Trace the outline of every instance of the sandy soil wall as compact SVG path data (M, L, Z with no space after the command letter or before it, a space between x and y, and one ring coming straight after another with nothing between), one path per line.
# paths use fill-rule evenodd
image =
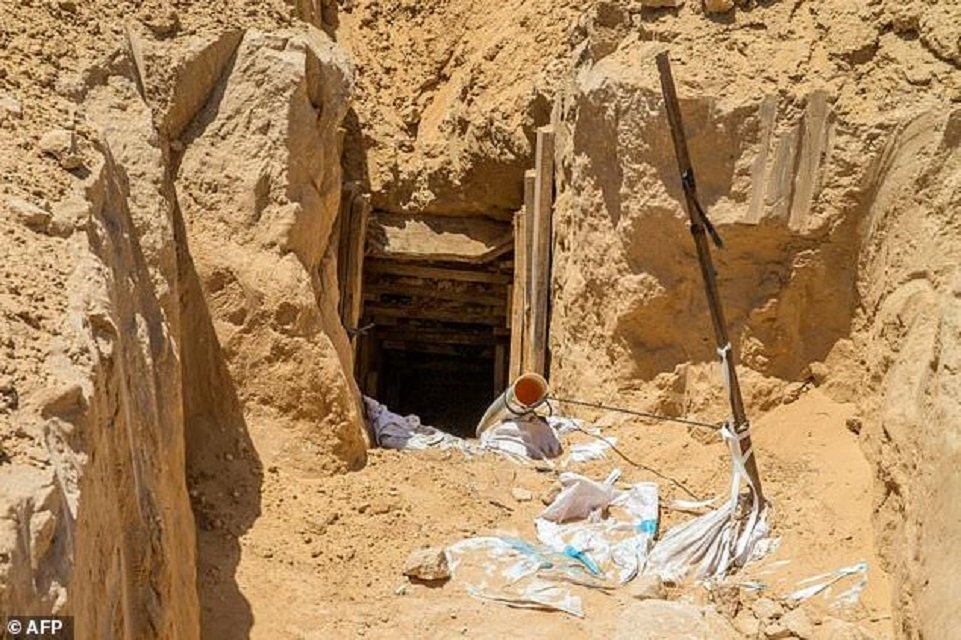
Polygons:
M140 20L115 33L117 47L100 52L81 36L71 44L91 57L82 71L60 72L57 86L38 84L26 65L4 75L19 91L5 102L0 125L23 132L4 160L4 174L18 178L3 188L2 246L23 259L3 279L3 422L0 441L0 611L75 615L78 637L199 638L207 591L198 592L198 572L207 569L206 533L226 526L216 508L230 513L233 540L257 514L261 464L246 432L250 421L271 421L286 459L309 472L323 474L362 466L366 449L354 385L346 373L347 340L336 316L337 295L329 239L341 189L339 129L352 85L352 70L343 52L323 32L302 23L283 32L219 28L218 18L235 25L245 21L145 6ZM231 504L191 504L198 487L215 484L233 499ZM72 20L33 6L34 24L55 32ZM273 25L291 20L287 12L248 19ZM73 7L75 21L100 30L98 21ZM218 540L218 554L238 548ZM49 128L60 113L64 126Z

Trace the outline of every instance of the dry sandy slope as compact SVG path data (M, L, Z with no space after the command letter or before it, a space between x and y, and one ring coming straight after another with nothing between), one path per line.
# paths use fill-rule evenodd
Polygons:
M206 637L238 637L232 631L252 620L252 638L407 637L612 637L621 614L633 602L625 588L606 595L583 588L586 615L583 621L558 613L517 610L473 599L452 582L439 589L410 584L402 596L397 590L407 582L400 573L408 552L420 546L450 544L465 537L503 531L534 539L533 518L543 507L538 497L549 491L555 476L493 456L466 459L458 452L403 452L374 450L364 470L322 480L276 469L265 477L262 516L242 539L237 584L245 600L227 600L210 611ZM797 580L865 560L870 564L869 584L858 607L844 611L832 610L816 599L804 606L815 620L825 616L855 619L871 637L890 637L889 585L874 551L871 517L871 470L859 452L856 436L844 426L854 407L833 402L814 389L795 402L767 413L756 422L758 454L767 489L776 507L776 532L783 544L770 558L733 577L733 581L756 578L770 584L772 594L783 595L795 588ZM617 437L626 455L676 478L704 497L725 491L729 464L722 444L703 444L678 427L620 421L603 432ZM674 487L648 473L611 458L574 467L578 471L600 479L616 464L625 471L624 481L658 480L664 502L681 495ZM529 488L535 496L533 502L519 503L510 494L511 487ZM698 601L710 600L703 588L693 588L673 594ZM665 510L661 512L669 523L688 517ZM831 637L828 625L819 625L819 637ZM255 446L270 435L254 432Z

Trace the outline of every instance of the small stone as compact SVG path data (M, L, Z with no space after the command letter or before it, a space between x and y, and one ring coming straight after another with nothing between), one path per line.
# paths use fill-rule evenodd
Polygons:
M407 560L403 572L405 576L430 582L450 579L450 569L446 549L438 547L428 547L412 551Z
M561 491L561 486L559 483L555 482L552 486L542 493L539 497L540 501L545 505L549 506L554 501Z
M41 152L56 159L62 168L69 170L77 169L83 165L83 161L77 152L76 139L72 131L60 128L49 131L42 136L39 143Z
M732 623L739 633L749 638L757 638L760 628L760 622L754 617L750 611L743 609L732 619Z
M386 498L376 498L371 502L370 509L371 513L375 515L383 515L389 513L397 507L394 501Z
M46 231L51 219L51 214L45 210L22 199L17 197L11 196L6 199L6 207L12 214L13 219L26 227L35 231Z
M654 599L660 600L665 598L665 590L661 579L658 575L640 574L631 583L630 590L630 594L633 598L641 600Z
M533 496L532 492L524 488L520 487L514 487L511 489L511 493L515 500L519 502L527 502L532 500Z
M786 613L781 619L781 623L794 635L803 640L808 640L814 636L814 626L805 611L799 607Z
M769 598L760 598L754 603L752 608L755 615L759 620L766 621L774 620L780 618L784 613L781 605L775 601Z
M733 0L704 0L704 8L707 13L723 13L731 10L734 6Z
M857 417L851 417L846 420L846 426L848 430L857 435L861 432L863 425L861 419Z
M143 19L144 23L157 38L167 38L176 34L180 29L180 23L178 14L171 8L167 8L161 10L154 14L145 15Z
M9 94L0 94L0 123L1 123L8 118L22 118L22 103L16 98Z
M812 362L809 366L810 378L816 386L821 386L826 381L829 372L827 366L821 362Z
M52 209L52 217L48 230L50 234L59 237L68 237L85 226L91 215L90 205L87 201L80 198L72 197L55 204Z
M0 377L0 413L7 413L17 410L19 406L19 397L12 380L8 377Z
M58 0L57 4L60 9L69 13L76 13L77 9L77 5L75 0Z
M764 629L764 636L769 640L783 640L791 637L792 635L791 631L784 625L780 621L769 623Z
M640 0L640 6L647 8L676 8L681 6L684 4L684 0Z

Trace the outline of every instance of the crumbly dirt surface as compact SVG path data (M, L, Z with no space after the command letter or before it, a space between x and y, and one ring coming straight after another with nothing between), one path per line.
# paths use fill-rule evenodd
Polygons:
M240 559L235 578L238 592L224 588L222 600L210 602L205 610L205 637L227 637L249 626L252 638L393 637L513 637L522 632L527 637L612 637L622 612L633 602L628 586L608 593L573 587L585 599L583 620L561 613L514 609L470 597L456 580L438 587L411 583L401 574L408 554L421 546L444 546L471 536L508 532L534 541L533 521L556 482L556 470L539 470L491 454L467 459L460 451L373 451L364 470L329 478L305 477L267 464L260 519L239 539ZM854 406L835 402L813 389L793 402L773 409L755 420L755 444L767 492L775 506L774 534L782 539L778 551L730 578L729 584L757 580L768 586L759 593L776 600L799 588L798 581L862 561L869 563L868 585L856 606L838 607L831 598L814 598L801 606L827 638L839 618L861 627L866 637L890 638L890 586L876 555L871 523L871 469L858 451L857 436L846 427ZM701 498L724 494L729 480L729 462L724 444L689 435L685 427L644 422L610 414L602 418L603 435L617 437L618 447L628 457L684 484ZM569 469L600 480L616 466L623 470L622 482L655 481L662 493L662 529L692 516L664 508L672 499L689 497L669 481L628 464L609 451L607 459L571 465ZM204 495L213 517L223 519L223 542L230 538L232 497L228 495ZM711 604L716 599L701 586L673 589L671 597ZM754 596L745 589L735 598L734 611L749 610ZM531 501L517 502L510 489L525 488L534 495ZM222 578L216 562L199 579L204 582ZM568 443L588 440L584 434L571 434ZM719 610L733 605L717 598Z

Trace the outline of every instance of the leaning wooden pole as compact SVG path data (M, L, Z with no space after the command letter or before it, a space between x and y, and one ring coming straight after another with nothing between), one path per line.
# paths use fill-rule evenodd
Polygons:
M721 363L724 368L735 431L746 471L759 502L763 505L764 499L760 479L750 437L750 424L747 418L737 376L735 355L731 346L718 290L717 281L708 240L708 232L719 247L720 240L703 211L697 199L696 185L688 151L680 110L667 52L661 52L656 58L665 105L678 163L687 212L690 220L690 229L696 248Z

